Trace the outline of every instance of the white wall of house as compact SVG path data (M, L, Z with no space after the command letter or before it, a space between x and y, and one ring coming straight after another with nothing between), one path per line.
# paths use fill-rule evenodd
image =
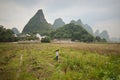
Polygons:
M41 35L37 33L36 36L37 37L38 37L40 41L41 39L47 37L45 36L41 36Z

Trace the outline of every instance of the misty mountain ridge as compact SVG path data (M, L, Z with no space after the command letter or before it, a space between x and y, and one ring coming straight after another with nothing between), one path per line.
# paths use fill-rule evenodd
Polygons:
M20 34L19 30L15 27L13 27L12 30L14 33L14 34L19 35Z
M94 40L94 36L88 33L82 26L74 24L75 23L71 23L67 24L62 27L60 27L51 33L51 37L57 39L55 38L60 39L69 39L73 41L77 41L75 40L79 41L84 42L93 42Z
M85 29L91 34L93 35L93 31L91 27L87 24L83 24L81 20L81 19L76 20L78 21L73 20L72 19L70 23L74 23L75 25L79 25L83 27Z
M81 26L91 34L93 35L93 31L91 27L92 26L90 26L87 24L83 24L81 20L79 18L77 21L73 20L70 21L70 23L74 23L76 25L80 25ZM65 23L62 18L59 18L55 20L53 24L53 28L54 27L56 28L61 27L65 25Z
M100 31L98 30L96 30L94 34L96 35L94 36L99 36L100 35Z
M110 41L110 38L108 32L105 30L100 33L99 29L98 31L97 29L94 34L96 36L98 36L102 38L103 40L103 38L107 40L108 41Z
M58 18L57 20L56 18L53 24L53 27L56 28L61 27L65 25L65 22L61 19L63 18Z
M82 26L84 25L80 19L76 20L78 21L72 20L71 19L70 23L75 23L73 24Z
M31 18L25 26L22 32L22 33L35 34L35 33L44 34L49 33L47 32L54 28L58 28L63 26L66 25L62 18L59 18L55 19L54 23L52 24L54 25L49 24L45 18L44 14L43 13L42 9L41 9L37 11L35 15ZM96 34L97 33L97 36L101 37L102 38L106 38L104 39L109 40L109 36L107 31L104 31L101 33L98 32L98 34L97 32L94 33L92 29L92 27L87 24L83 24L83 21L82 23L81 19L76 20L78 21L73 20L72 19L70 23L75 23L73 24L78 25L82 27L90 34L94 36L96 36Z
M81 20L79 18L77 21L73 20L72 19L70 23L74 23L74 24L82 26L87 32L94 36L98 36L103 39L107 39L105 40L110 41L109 35L107 31L105 30L100 33L99 30L95 30L97 31L94 33L92 27L87 24L83 24Z
M110 39L107 31L105 30L100 33L100 36L103 40L103 38L107 40L108 41L110 41Z

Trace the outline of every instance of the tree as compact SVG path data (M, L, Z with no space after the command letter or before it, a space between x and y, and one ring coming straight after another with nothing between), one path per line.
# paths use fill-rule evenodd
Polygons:
M11 29L7 29L2 26L0 26L0 42L8 42L17 41L18 40L14 35L14 34Z
M96 41L99 42L101 41L101 38L98 36L96 36Z
M42 38L41 41L43 43L50 43L50 38L48 37L44 37L46 38Z

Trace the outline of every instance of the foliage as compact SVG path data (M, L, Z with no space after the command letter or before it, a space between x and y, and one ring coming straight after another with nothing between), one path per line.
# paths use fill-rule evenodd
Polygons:
M43 43L50 43L50 38L48 37L44 37L46 38L42 38L41 41Z
M39 39L35 36L34 36L30 35L32 36L28 36L27 35L26 40L37 40Z
M92 42L94 39L94 37L90 34L83 28L81 27L83 26L76 25L72 23L66 25L62 27L61 27L56 30L51 32L51 36L52 38L65 39L70 39L74 41L76 40L84 42Z
M33 34L33 35L21 37L19 37L19 40L39 40L39 38L34 35L36 34Z
M12 30L4 28L3 26L0 26L0 42L8 42L17 41L18 40L17 37L14 37L14 32L13 34Z
M104 39L102 39L98 36L95 37L96 42L107 42L106 39L102 38Z

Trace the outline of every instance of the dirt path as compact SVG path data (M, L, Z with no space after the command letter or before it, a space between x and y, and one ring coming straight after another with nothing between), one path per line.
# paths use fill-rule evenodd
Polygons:
M20 75L21 69L23 58L23 56L22 53L20 57L19 68L17 72L16 80L18 80L18 79Z

